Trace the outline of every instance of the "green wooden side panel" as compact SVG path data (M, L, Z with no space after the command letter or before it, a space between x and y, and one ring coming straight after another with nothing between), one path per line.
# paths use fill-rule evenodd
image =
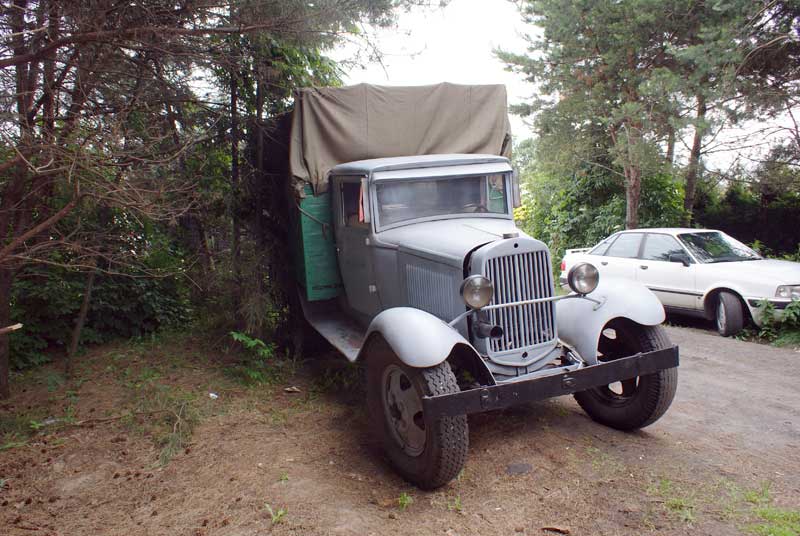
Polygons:
M292 228L294 237L292 236L294 265L299 272L297 275L299 283L304 287L307 301L316 301L329 299L341 294L342 286L335 250L330 199L330 193L314 196L310 185L306 185L304 190L306 197L300 201L300 210L295 210L295 216Z

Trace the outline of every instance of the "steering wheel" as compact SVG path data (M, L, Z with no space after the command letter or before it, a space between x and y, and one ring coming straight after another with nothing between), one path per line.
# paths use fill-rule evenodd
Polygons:
M470 203L465 205L464 204L464 208L472 208L474 209L473 213L487 213L489 212L488 208L484 205L479 203Z

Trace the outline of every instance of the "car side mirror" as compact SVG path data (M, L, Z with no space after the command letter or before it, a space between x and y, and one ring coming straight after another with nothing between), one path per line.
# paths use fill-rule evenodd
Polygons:
M688 255L684 253L679 253L675 254L670 254L669 259L670 262L682 263L686 267L690 266L691 261Z

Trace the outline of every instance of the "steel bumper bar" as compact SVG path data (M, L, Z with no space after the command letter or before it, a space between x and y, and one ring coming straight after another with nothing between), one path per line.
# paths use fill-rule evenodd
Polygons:
M679 353L677 345L669 348L638 354L608 362L585 367L574 371L473 389L452 394L423 397L423 411L426 420L459 415L476 413L507 408L512 406L569 394L657 372L664 369L673 368L679 366Z

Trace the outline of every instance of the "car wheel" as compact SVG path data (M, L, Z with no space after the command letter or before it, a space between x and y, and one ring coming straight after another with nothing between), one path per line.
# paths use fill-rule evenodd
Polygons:
M622 430L635 430L652 424L664 414L672 403L677 387L677 368L669 368L654 373L576 393L573 397L592 419L610 427ZM604 329L599 342L599 361L605 362L639 353L668 348L673 346L662 326L644 326L628 321L612 321Z
M422 407L422 397L460 392L456 379L447 362L428 368L412 368L404 364L390 351L376 353L367 357L368 401L373 426L392 465L405 479L426 490L438 488L455 478L463 468L468 448L468 428L466 416L445 417L426 424Z
M744 313L741 301L734 293L723 291L718 294L718 299L715 317L717 330L721 336L731 336L736 334L744 328Z

